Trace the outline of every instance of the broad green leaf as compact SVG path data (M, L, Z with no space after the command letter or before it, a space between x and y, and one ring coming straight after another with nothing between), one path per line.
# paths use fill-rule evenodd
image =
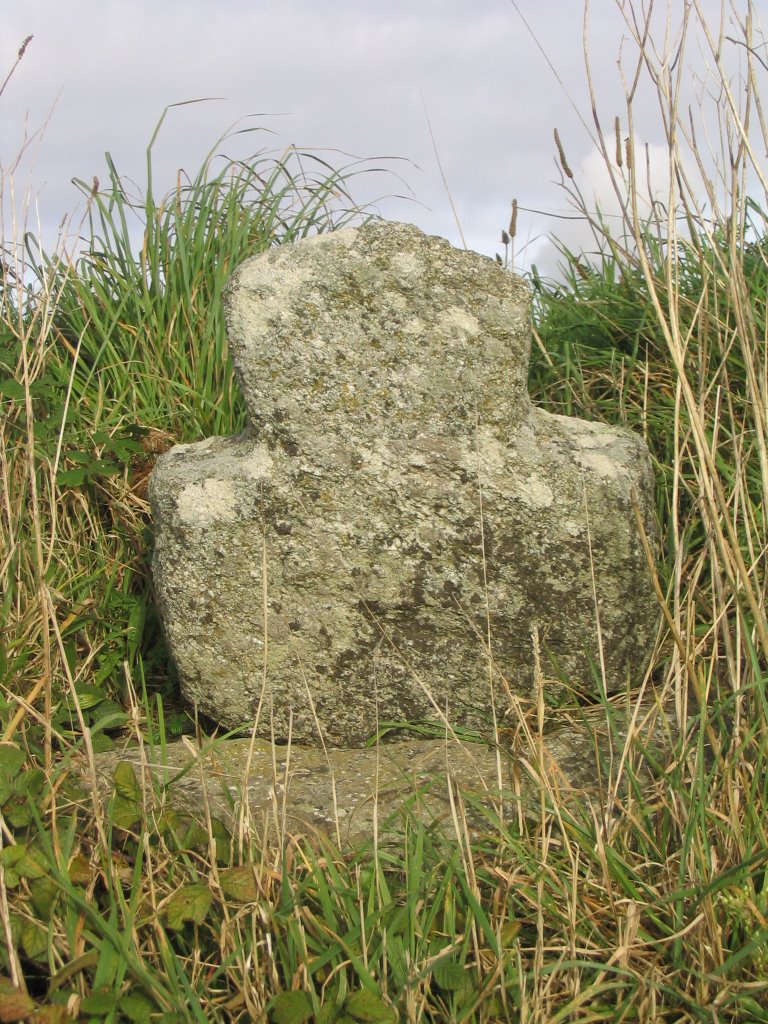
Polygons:
M258 899L259 891L256 881L253 867L249 865L220 869L219 878L223 893L230 899L245 902L253 902Z
M269 1011L269 1019L272 1024L305 1024L312 1015L312 1008L308 995L302 991L282 992L273 999Z
M129 438L123 438L113 437L106 446L116 459L124 463L128 463L134 455L142 454L144 450L139 443Z
M46 861L44 853L36 849L28 849L25 856L17 869L23 877L29 880L33 880L47 876L49 872L48 865Z
M123 707L115 701L108 699L103 699L98 704L93 716L94 722L93 728L111 728L124 723L127 719L127 715Z
M154 1003L144 996L139 994L126 994L121 997L119 1001L119 1007L120 1013L124 1015L135 1024L150 1024L152 1014L157 1011Z
M108 476L115 475L121 472L121 467L111 460L101 459L97 459L92 461L88 467L90 475L95 476Z
M15 846L9 846L0 850L0 864L4 868L5 876L5 883L8 888L15 888L22 878L33 879L43 878L47 873L46 867L39 854L29 850L26 844L20 843Z
M48 959L48 929L30 918L19 919L17 940L31 960L44 961Z
M8 378L0 382L0 395L4 396L10 399L21 402L25 401L25 390L22 383L12 378Z
M128 800L136 801L140 801L142 796L141 788L135 773L134 767L129 761L121 761L116 766L114 772L114 786L116 794Z
M142 819L143 809L141 803L133 799L117 794L113 800L111 814L113 824L119 829L128 830L138 823Z
M82 485L88 477L88 473L86 469L81 467L81 468L69 470L63 469L59 469L56 476L56 482L59 487L78 487Z
M448 961L436 964L433 970L433 977L435 982L443 991L450 992L460 995L468 995L473 991L474 985L470 974L459 964L453 961Z
M396 1022L397 1018L395 1011L383 1001L380 996L366 990L360 990L350 994L345 1000L343 1005L344 1013L357 1021L373 1024Z
M121 471L120 466L111 460L99 459L94 459L91 453L77 451L67 452L67 457L72 461L80 464L74 469L60 469L57 473L56 481L59 486L69 486L74 487L81 486L84 482L92 477L100 477L114 475Z
M15 794L3 807L3 813L6 820L14 829L19 829L30 825L34 819L34 815L28 801L25 796Z
M33 423L33 433L36 441L46 444L50 441L52 435L56 434L62 418L60 412L56 411L53 415L44 420L36 419Z
M55 881L49 877L41 877L32 880L29 887L31 895L33 908L40 920L46 922L51 919L59 894L59 889Z
M15 778L23 767L27 759L26 753L14 744L6 743L0 743L0 777L7 778Z
M16 845L4 847L0 852L0 866L3 868L5 885L10 889L16 888L19 884L23 876L19 869L19 864L25 856L27 851L25 843Z
M316 1024L340 1024L340 1020L342 1013L342 1009L334 1003L325 1002L316 1016Z
M76 885L87 885L92 876L92 872L89 860L82 854L77 854L72 860L68 867L69 880Z
M211 906L212 896L209 887L204 883L194 883L183 887L170 897L166 906L166 915L168 926L174 930L181 930L187 920L199 925L203 922Z
M23 772L17 779L17 790L36 800L41 796L46 786L46 778L43 769L31 768Z
M75 710L77 702L83 712L104 702L106 696L103 690L98 687L90 686L81 686L76 689L77 701L71 693L67 695L65 702L68 708Z
M113 992L95 992L85 997L80 1004L80 1010L82 1014L87 1014L95 1016L106 1016L112 1012L115 1008L117 1003L117 998Z
M88 466L93 460L93 454L88 451L75 449L67 451L66 456L69 460L74 462L79 465Z

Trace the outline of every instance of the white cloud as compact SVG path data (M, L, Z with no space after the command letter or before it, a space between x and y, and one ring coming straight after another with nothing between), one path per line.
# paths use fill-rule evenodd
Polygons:
M23 38L31 32L35 38L0 102L0 163L7 168L22 138L25 116L32 128L42 124L60 92L30 177L49 239L62 215L79 201L70 178L105 179L104 151L110 151L121 173L143 184L146 144L165 105L199 96L223 96L225 100L171 110L155 149L156 189L171 188L178 167L194 172L210 146L228 125L253 112L270 116L247 122L277 131L241 137L227 144L227 153L242 156L255 149L295 143L311 149L340 150L362 157L387 155L404 159L394 166L414 192L417 203L393 201L381 207L385 216L409 220L460 245L460 237L437 163L424 109L426 105L443 170L469 246L490 255L500 250L499 237L514 197L520 204L517 246L542 255L543 236L553 228L562 236L573 228L569 221L547 219L547 213L567 212L554 158L553 129L559 128L568 155L607 202L590 138L573 107L589 122L581 40L582 5L576 0L517 0L517 5L548 55L552 71L508 0L282 0L161 0L36 0L4 0L0 69L8 69ZM624 109L624 93L616 62L620 52L629 53L625 27L615 0L591 0L590 53L601 114L610 120ZM638 104L636 130L652 147L664 145L652 95L645 93ZM362 177L361 199L383 191L408 192L399 181L377 182ZM719 10L719 0L703 0L706 6Z

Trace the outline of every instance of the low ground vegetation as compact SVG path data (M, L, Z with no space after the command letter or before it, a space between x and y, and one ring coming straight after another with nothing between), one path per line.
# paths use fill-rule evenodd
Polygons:
M606 795L622 775L629 785L610 813L564 814L542 782L540 814L502 821L488 807L486 835L469 840L460 804L442 832L410 819L401 838L344 854L318 836L285 834L283 844L264 847L257 832L147 808L132 772L118 769L108 802L80 765L127 732L154 746L200 726L176 707L174 682L151 601L146 476L157 453L171 443L239 430L244 416L227 354L219 296L231 269L248 254L365 216L352 201L354 168L335 169L296 152L221 165L213 161L159 202L150 173L140 202L128 195L115 166L106 187L89 189L84 249L76 256L43 253L30 233L5 241L0 299L0 961L0 1019L47 1021L500 1021L768 1021L768 740L766 587L768 436L766 179L752 155L768 146L756 92L760 51L747 16L741 25L742 91L735 97L720 63L727 39L711 39L723 155L717 189L705 173L693 184L682 174L681 147L696 149L668 61L638 39L639 69L656 85L668 134L673 185L667 205L643 219L634 169L642 157L595 129L625 200L625 223L618 234L588 212L562 152L564 184L594 223L603 256L590 262L564 251L564 284L531 275L537 327L530 386L536 402L554 411L626 424L646 436L656 463L663 546L656 564L662 626L653 665L619 699L671 701L681 730L673 755L651 782L635 783L632 737L620 759L604 766ZM144 234L138 253L128 223L138 215ZM631 96L624 131L633 139Z

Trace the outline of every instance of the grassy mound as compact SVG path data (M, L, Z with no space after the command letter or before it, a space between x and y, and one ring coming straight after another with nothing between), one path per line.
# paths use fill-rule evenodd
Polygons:
M170 444L238 430L244 414L228 360L219 296L229 273L247 255L364 217L351 195L356 166L338 169L294 150L240 162L207 160L197 175L158 200L153 193L151 144L143 196L131 199L114 164L106 188L81 186L89 204L82 245L45 254L28 233L5 241L0 299L0 940L0 1020L353 1022L358 1021L768 1021L768 746L765 493L768 489L768 245L765 230L768 183L756 155L768 146L756 88L762 63L745 16L737 38L709 37L724 157L713 176L680 104L675 52L653 48L639 13L627 30L636 43L639 71L655 86L669 145L669 200L644 217L638 173L643 154L617 145L594 125L626 215L618 233L588 211L561 149L564 183L593 226L602 256L592 263L564 251L564 284L532 274L537 336L530 381L534 399L549 410L628 424L647 438L658 467L658 511L665 543L656 573L662 625L653 666L620 698L637 706L651 693L674 706L681 738L652 785L633 776L639 728L604 774L606 798L629 780L611 815L564 813L542 774L539 817L502 820L487 807L487 836L470 841L460 800L445 835L412 820L399 846L375 841L351 855L309 836L285 834L280 845L266 847L243 813L235 830L146 807L132 772L119 767L106 804L95 778L72 767L128 732L157 747L195 725L175 707L175 689L152 603L147 561L151 540L145 487L154 456ZM739 46L744 68L737 94L721 63L726 48ZM632 95L627 95L627 132L634 139Z

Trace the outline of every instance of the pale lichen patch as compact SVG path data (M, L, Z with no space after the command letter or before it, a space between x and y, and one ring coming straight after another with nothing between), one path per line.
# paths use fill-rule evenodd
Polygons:
M452 306L441 313L439 320L440 328L450 335L457 334L463 338L471 339L477 337L481 331L481 324L475 316L458 306Z
M234 522L237 517L237 495L232 482L210 478L197 482L190 483L183 487L178 496L178 511L180 519L185 526L197 529L209 526L217 522Z
M532 475L526 479L518 482L517 494L521 501L533 508L539 510L552 506L554 499L554 493L549 483L540 476Z
M617 478L622 474L615 458L610 450L599 450L595 448L586 448L582 447L579 453L579 460L583 468L604 478Z

